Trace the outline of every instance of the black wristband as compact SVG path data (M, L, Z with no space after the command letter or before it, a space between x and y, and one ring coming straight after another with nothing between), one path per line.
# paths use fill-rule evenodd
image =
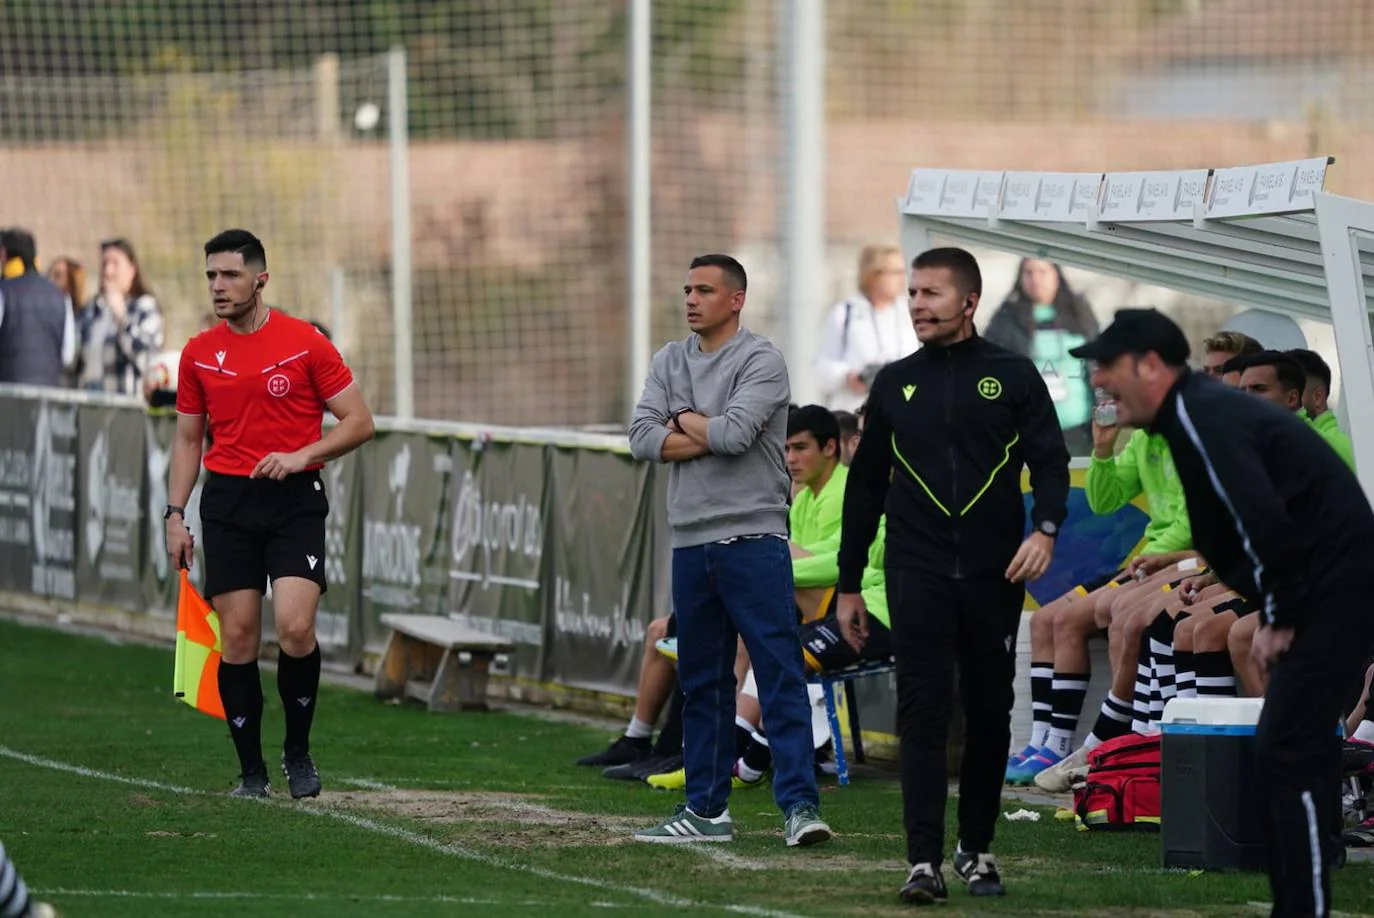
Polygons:
M185 512L183 507L168 504L164 510L163 519L168 520L174 514L182 517L183 523L185 519Z

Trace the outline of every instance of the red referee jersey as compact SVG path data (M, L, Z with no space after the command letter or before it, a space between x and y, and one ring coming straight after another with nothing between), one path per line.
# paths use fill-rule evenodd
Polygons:
M333 344L310 323L272 310L263 326L249 336L232 332L224 321L190 339L181 354L176 406L179 414L207 416L213 444L203 460L207 471L240 476L250 475L260 460L270 452L294 452L320 439L325 404L353 384L353 376Z

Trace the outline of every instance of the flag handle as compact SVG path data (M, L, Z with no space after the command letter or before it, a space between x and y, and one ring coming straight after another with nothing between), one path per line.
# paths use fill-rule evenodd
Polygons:
M185 616L185 604L183 597L188 585L187 569L183 563L179 563L179 578L180 582L178 598L173 681L174 697L181 699L185 698L184 683L184 662L186 625Z

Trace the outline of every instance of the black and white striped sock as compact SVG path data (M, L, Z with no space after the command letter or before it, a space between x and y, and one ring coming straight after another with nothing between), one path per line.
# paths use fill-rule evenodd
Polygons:
M1185 651L1175 649L1175 663L1176 671L1175 682L1177 698L1191 698L1197 696L1194 655L1191 650Z
M1194 653L1197 694L1201 696L1224 697L1234 697L1236 693L1236 682L1229 653L1225 650Z
M1162 721L1164 705L1176 694L1173 636L1178 621L1162 610L1146 631L1144 643L1148 649L1152 671L1148 724L1146 734L1157 732L1158 724Z
M1072 748L1072 743L1088 687L1089 673L1055 673L1053 680L1052 722L1045 745L1061 757L1068 755Z
M5 853L4 846L0 842L0 918L24 918L29 914L30 906L29 894L22 878L17 869Z
M1054 675L1052 662L1032 662L1030 668L1032 711L1032 728L1029 745L1038 750L1045 745L1052 725L1053 691Z
M1130 704L1109 692L1103 703L1091 734L1084 742L1087 747L1092 748L1104 741L1125 735L1131 731L1132 708Z
M1149 653L1148 641L1142 640L1137 660L1137 674L1133 697L1131 727L1132 732L1143 733L1148 730L1152 693L1152 684L1157 686Z

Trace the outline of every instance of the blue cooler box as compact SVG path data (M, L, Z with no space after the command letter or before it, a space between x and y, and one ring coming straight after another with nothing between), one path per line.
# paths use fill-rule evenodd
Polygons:
M1264 819L1266 802L1256 792L1255 730L1263 704L1263 698L1175 698L1168 703L1163 714L1161 753L1161 835L1163 867L1213 870L1264 870L1268 866ZM1339 765L1330 777L1333 788L1340 784Z

